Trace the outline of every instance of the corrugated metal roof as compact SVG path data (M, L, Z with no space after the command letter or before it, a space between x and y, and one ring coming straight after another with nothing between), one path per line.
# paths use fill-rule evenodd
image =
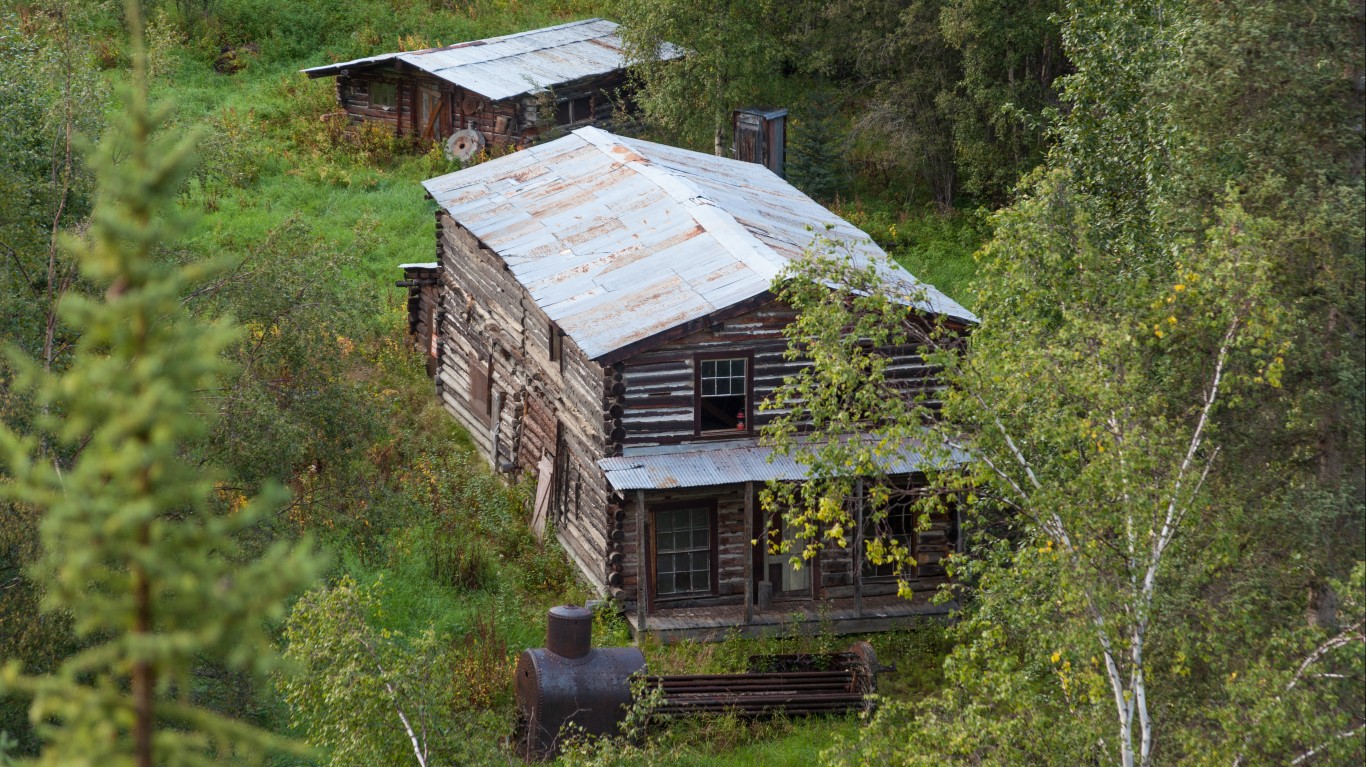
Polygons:
M342 70L393 60L402 61L462 88L496 101L585 78L608 73L626 66L617 24L603 19L590 19L520 33L419 51L391 53L302 70L311 77L334 76ZM661 55L670 60L681 55L680 49L669 46Z
M650 448L633 452L628 449L625 455L597 460L611 485L617 491L698 487L774 480L789 481L804 480L809 477L808 469L789 455L777 454L772 448L761 446L755 438L717 443L693 444L668 448ZM965 464L969 456L960 450L953 450L946 463L931 463L918 443L912 443L885 459L882 469L888 474L907 474L934 468L948 468Z
M820 236L844 243L857 263L879 262L886 278L904 288L923 288L922 309L975 323L976 315L889 261L869 237L762 166L614 135L588 126L562 138L423 183L429 194L456 220L502 258L536 302L590 358L597 359L636 342L764 293L782 270Z

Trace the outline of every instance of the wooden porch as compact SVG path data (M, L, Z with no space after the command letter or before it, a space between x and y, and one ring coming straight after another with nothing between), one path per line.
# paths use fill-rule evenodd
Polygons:
M951 603L943 605L930 603L928 594L921 593L910 601L894 595L863 597L861 607L854 598L776 602L766 611L753 608L747 624L744 605L658 610L646 617L646 632L665 644L684 640L701 641L719 641L730 636L752 637L824 632L835 634L871 633L907 627L919 620L945 618L955 606ZM635 612L627 610L627 617L633 636L640 634L639 619Z

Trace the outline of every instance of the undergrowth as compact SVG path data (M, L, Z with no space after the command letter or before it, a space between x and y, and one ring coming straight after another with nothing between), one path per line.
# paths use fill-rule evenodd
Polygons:
M308 274L290 276L326 289L299 292L346 309L312 328L312 343L261 376L257 396L285 409L310 396L335 450L324 460L302 448L261 455L260 474L277 471L297 497L272 534L313 534L333 556L327 584L354 583L374 594L378 607L367 619L392 636L420 637L435 632L452 695L450 718L489 714L504 725L511 722L513 665L520 650L544 645L544 614L551 605L590 599L553 535L538 541L527 525L530 485L497 478L441 406L406 338L404 294L393 287L399 263L431 260L433 207L419 184L458 165L375 127L347 128L337 117L332 80L309 80L297 69L360 56L492 36L599 14L601 3L586 0L522 3L512 0L321 0L304 4L263 0L156 3L153 97L174 104L177 128L199 130L198 166L182 192L181 206L199 221L177 257L192 259L231 253L252 254L260 276L254 290L270 290L268 263L292 264L306 254ZM677 722L651 732L635 751L601 757L603 764L807 764L832 734L857 729L856 718L809 721L720 717ZM984 235L984 224L971 214L910 213L874 198L837 207L919 277L966 303L972 251ZM838 651L852 640L827 635L644 647L652 672L697 673L744 670L749 655ZM929 688L943 653L942 634L933 628L871 638L886 659L906 658L885 689L906 695ZM116 21L105 19L97 58L109 80L116 80L126 57ZM618 647L631 641L624 619L606 607L595 614L594 645ZM291 732L281 699L258 690L261 720L281 732ZM497 753L507 732L494 727L478 733L480 753ZM254 328L263 340L282 335L271 305ZM316 386L276 386L303 379L306 366L328 354ZM262 429L274 410L258 408ZM287 307L293 294L272 297ZM319 438L300 432L299 445Z

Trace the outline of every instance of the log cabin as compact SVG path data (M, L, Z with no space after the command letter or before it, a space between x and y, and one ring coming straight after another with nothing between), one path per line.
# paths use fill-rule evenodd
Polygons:
M786 359L784 329L795 313L772 293L773 280L814 241L814 232L843 244L857 261L877 264L885 279L917 285L924 300L913 309L967 326L977 321L971 312L889 261L868 236L760 165L679 149L585 127L559 139L423 182L435 204L436 261L403 265L413 343L426 358L439 400L469 431L478 449L499 471L537 478L533 528L549 527L594 589L619 601L636 636L649 632L665 641L792 630L794 620L846 633L894 628L920 614L942 611L927 598L945 580L941 559L957 545L956 521L945 516L918 533L909 514L892 511L888 521L918 562L910 578L916 599L899 598L891 571L855 566L850 549L825 548L807 568L758 547L772 523L759 509L756 490L769 480L802 481L807 469L759 442L758 431L772 416L756 406L802 363ZM887 471L910 479L926 468L910 448ZM906 350L905 367L924 367L912 350Z
M614 21L590 19L525 32L416 51L396 52L301 70L311 78L336 77L336 100L350 120L377 122L391 126L396 134L445 143L450 153L466 161L484 147L523 146L543 136L589 124L610 125L616 111L631 109L627 91L627 64ZM668 45L659 55L667 60L681 55L680 50Z

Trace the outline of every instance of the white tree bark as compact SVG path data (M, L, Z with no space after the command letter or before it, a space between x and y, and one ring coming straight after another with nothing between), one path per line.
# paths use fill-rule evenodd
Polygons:
M1118 744L1121 767L1151 767L1154 728L1148 708L1148 682L1145 672L1145 646L1159 570L1167 550L1210 471L1218 450L1213 450L1192 490L1183 492L1187 478L1203 448L1211 413L1218 399L1228 355L1242 322L1235 318L1222 339L1194 431L1177 470L1158 531L1148 530L1152 544L1140 563L1135 511L1125 482L1127 558L1131 574L1131 592L1120 609L1134 620L1127 639L1128 675L1126 679L1108 629L1106 615L1090 587L1082 586L1089 616L1094 624L1115 706L1119 735ZM1042 488L1032 465L998 417L993 421L1009 452L1026 476L1030 489L1023 488L1010 473L986 459L984 464L1019 495L1021 508L1027 508L1030 491ZM1074 565L1079 563L1081 555L1062 518L1055 511L1035 517L1045 532L1057 541ZM1123 444L1125 434L1121 422L1111 414L1109 422L1117 444ZM1140 564L1144 573L1140 582L1137 577Z

